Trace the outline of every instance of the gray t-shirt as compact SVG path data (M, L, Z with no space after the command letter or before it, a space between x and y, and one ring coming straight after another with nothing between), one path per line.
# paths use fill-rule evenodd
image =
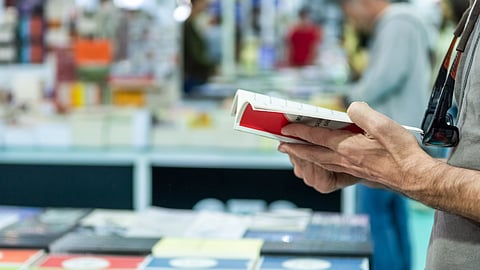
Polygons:
M456 100L459 105L458 123L457 125L460 131L460 141L450 157L448 163L454 166L480 170L480 51L480 24L478 20L471 36L458 68L455 89ZM427 257L426 269L480 269L480 224L462 217L440 211L436 211Z
M348 94L348 100L353 101L365 101L374 109L388 116L400 124L419 127L428 102L431 80L431 65L429 57L429 52L433 46L431 32L423 18L419 15L411 4L403 3L397 3L389 6L380 17L372 34L369 46L369 64L359 81Z

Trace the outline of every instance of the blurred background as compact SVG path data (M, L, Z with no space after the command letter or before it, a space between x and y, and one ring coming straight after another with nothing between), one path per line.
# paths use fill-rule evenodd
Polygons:
M355 213L355 191L351 188L324 196L307 187L293 175L288 158L276 152L277 141L234 131L230 109L234 92L240 88L344 111L348 103L346 97L351 85L360 79L368 63L368 35L358 32L344 15L338 0L216 0L206 1L168 0L0 0L0 191L0 204L22 206L59 207L87 207L142 210L152 205L166 207L192 209L201 199L214 198L224 203L236 198L246 212L283 199L296 207L349 214ZM445 18L444 2L440 0L409 1L422 15L435 42L434 52L440 62L453 26ZM415 269L422 269L433 216L431 208L409 201L408 210ZM432 64L433 73L439 64Z

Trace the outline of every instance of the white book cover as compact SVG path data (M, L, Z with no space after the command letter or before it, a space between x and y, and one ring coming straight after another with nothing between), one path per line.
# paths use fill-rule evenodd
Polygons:
M290 123L302 123L310 126L334 129L342 129L354 132L363 132L359 127L354 124L345 112L333 110L304 103L297 102L240 89L236 93L233 101L231 113L235 118L234 123L234 129L282 141L289 142L306 143L298 138L283 136L280 130L286 125ZM417 128L405 126L404 127L412 132L421 134L422 130Z

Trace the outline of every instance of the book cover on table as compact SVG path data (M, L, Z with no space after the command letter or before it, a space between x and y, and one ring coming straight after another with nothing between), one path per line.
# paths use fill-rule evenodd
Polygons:
M84 253L93 254L129 255L146 255L150 254L152 247L161 239L157 238L130 237L112 234L90 233L81 231L77 232L74 231L66 234L49 245L49 251L53 253L73 253L80 254Z
M0 270L28 269L30 266L45 255L45 251L40 249L0 249Z
M65 208L42 208L39 212L35 211L34 214L29 214L6 227L0 229L0 247L7 248L19 248L46 249L54 241L75 228L79 219L92 210L80 208L79 209ZM25 213L21 208L19 214L20 215L24 215Z
M142 269L149 270L158 270L181 269L187 269L191 270L198 269L225 270L253 270L253 266L255 262L255 259L238 258L234 259L230 258L218 258L209 256L205 257L194 256L186 257L178 256L180 257L156 257L150 256L145 265Z
M256 270L279 270L283 269L288 270L311 269L326 269L347 270L352 269L367 270L370 268L368 258L333 257L308 257L286 256L262 256L257 266Z
M35 269L39 270L56 269L138 269L147 258L144 256L128 256L100 255L86 254L82 255L68 254L49 254L37 264Z

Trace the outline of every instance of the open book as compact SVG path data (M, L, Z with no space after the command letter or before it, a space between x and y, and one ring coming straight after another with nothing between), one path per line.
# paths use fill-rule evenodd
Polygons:
M354 132L364 132L353 123L345 112L337 111L325 108L269 96L249 91L239 89L236 93L233 102L231 113L235 118L234 125L234 129L286 142L306 143L296 137L288 137L281 134L281 129L286 125L293 122L306 124L311 126L335 129L342 129ZM417 128L405 126L404 127L412 132L421 134L422 130Z

